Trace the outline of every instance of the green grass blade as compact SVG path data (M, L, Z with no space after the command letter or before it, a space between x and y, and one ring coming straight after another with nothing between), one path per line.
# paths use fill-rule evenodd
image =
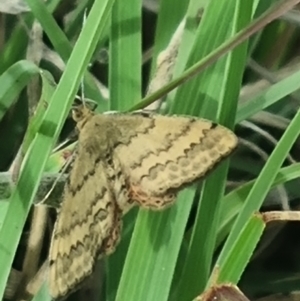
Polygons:
M141 0L134 0L130 2L130 5L122 0L117 0L114 4L112 11L111 23L109 75L110 105L110 109L122 111L129 108L141 100L141 68L142 64L141 39ZM123 238L115 253L106 260L107 267L106 294L108 300L115 300L115 297L119 283L131 233L128 233L127 237ZM124 218L124 229L133 229L132 224L136 216L136 212L129 212L129 217Z
M166 244L163 232L168 236L168 229L164 226L166 219L170 216L169 211L158 214L144 211L139 213L128 253L122 275L118 291L116 300L167 300L175 267L176 261L180 246L184 229L189 213L193 192L189 192L189 198L184 193L185 202L180 204L177 209L181 214L175 214L176 224L176 235L171 238ZM182 4L178 5L176 3L173 7L174 11L180 10L177 15L182 14ZM149 237L155 237L157 246L157 250L153 250L153 244ZM161 263L166 262L163 267L163 273Z
M262 218L262 216L257 214L250 217L241 230L240 228L240 238L236 241L235 241L231 247L231 251L229 255L226 259L221 266L216 265L215 270L216 275L219 283L228 282L228 279L231 279L230 283L237 283L241 276L254 251L257 244L262 234L265 227L265 223ZM214 272L211 274L214 275Z
M164 274L158 264L157 270L155 262L159 256L151 249L151 244L145 242L141 243L145 235L142 229L148 229L150 225L144 225L147 219L150 219L151 213L140 213L136 225L122 277L126 275L124 282L121 282L118 294L118 300L151 300L156 299L163 300L167 300L171 282L173 275L180 246L182 240L182 236L173 237L166 243L164 240L164 232L168 229L161 229L154 227L151 232L153 236L158 235L162 245L168 245L172 243L172 248L169 252L161 253L159 257L165 259L160 262L168 262L168 266ZM185 228L188 215L189 212L186 207L182 208L183 204L187 206L187 202L192 200L194 194L191 189L189 192L190 199L188 199L184 193L180 195L176 205L168 211L168 216L163 213L158 216L154 216L151 225L156 225L165 224L167 220L174 221L178 233L183 233ZM193 106L195 99L193 91L199 91L199 78L190 86L184 98L184 102L180 102L180 97L174 105L173 112L182 113L199 114L199 106L195 109ZM143 259L144 269L140 269L141 262L139 258ZM211 40L212 44L208 47L215 48L214 40ZM180 210L186 214L182 215L175 214ZM225 63L223 60L221 69L223 73ZM200 52L195 47L195 53ZM199 43L199 47L204 45ZM155 270L152 272L150 267ZM207 42L205 36L203 39ZM225 178L223 173L222 178ZM212 32L209 33L214 36ZM232 118L232 125L234 119Z
M180 244L183 237L185 226L191 209L194 192L192 189L188 189L180 194L181 198L185 200L173 207L162 212L152 212L140 211L138 216L125 263L122 276L117 295L116 301L120 301L125 300L129 301L140 300L167 300L177 257L179 252Z
M91 57L109 14L113 1L109 1L97 0L94 4L86 23L70 57L69 62L58 86L51 100L43 122L29 150L24 159L24 163L20 173L18 182L11 196L7 213L0 234L0 264L1 268L0 281L0 297L2 299L12 262L27 215L40 181L44 167L54 143L58 136L78 88L83 73Z
M189 1L178 1L176 4L177 8L175 10L173 9L174 5L174 0L161 0L160 3L159 13L156 27L156 31L155 40L152 59L152 69L151 74L153 75L156 65L156 60L159 53L166 48L170 41L172 36L177 28L177 27L180 22L185 16L187 8ZM169 13L172 11L172 14ZM165 21L168 20L168 22Z
M7 110L14 102L17 97L24 88L29 82L32 78L34 76L40 73L40 71L38 67L32 63L28 61L23 60L16 63L7 69L0 77L0 87L1 85L0 94L0 120L2 119Z
M228 164L222 164L204 183L195 223L184 268L182 274L182 280L177 289L177 300L187 300L191 299L204 289L210 273L212 259L215 247L220 201L223 195L227 172ZM220 98L218 119L224 124L232 126L234 122L235 110L243 72L246 61L246 55L247 43L240 46L227 56L219 61L214 65L208 68L200 77L200 87L194 86L190 82L188 85L194 89L188 92L194 94L203 95L201 99L202 103L198 105L199 110L214 119L217 117L212 115L213 107L209 107L209 103ZM214 31L218 32L221 25L214 21L222 18L223 22L230 24L229 20L232 20L232 27L224 27L228 31L223 33L223 39L227 38L232 35L250 22L252 1L245 2L233 1L223 6L216 2L211 2L206 11L215 17L213 18L208 16L209 21L206 28L203 23L203 31ZM203 46L203 40L199 39L199 48L195 47L195 51L199 52L202 44ZM222 43L220 36L215 43ZM223 74L217 78L216 74ZM205 22L205 14L202 21Z
M290 94L297 91L300 87L300 83L299 79L300 75L300 71L293 74L274 84L262 91L257 95L243 103L239 105L238 111L235 122L236 124L250 117L256 113L267 108L273 104L283 99Z
M109 85L111 105L110 107L113 111L117 109L123 111L129 108L141 100L141 68L142 64L141 43L141 0L130 1L130 5L121 0L116 0L112 12L112 21L110 51L110 80Z
M72 46L63 32L48 9L45 3L41 1L35 0L26 0L30 8L36 19L40 22L43 29L47 34L53 45L63 60L66 61L69 59L70 54L72 50Z
M46 5L43 1L37 0L27 0L28 4L38 21L39 21L54 47L64 61L64 63L68 61L72 51L73 47L65 35L56 22L54 18L48 10ZM85 90L86 96L100 103L106 102L102 95L99 91L91 75L87 72L84 78ZM89 44L95 41L87 41L86 47L89 47ZM100 7L101 10L105 8L105 2L103 2L103 7Z
M178 87L181 83L185 83L188 79L192 78L196 75L201 71L204 70L213 63L219 58L225 55L228 51L232 49L241 43L245 41L260 29L275 19L279 17L285 12L292 8L298 0L291 0L289 1L282 1L272 7L267 11L252 22L235 35L222 44L217 48L209 53L205 51L205 57L204 57L192 66L186 70L181 75L177 77L168 84L161 88L151 95L142 100L143 101L131 109L135 110L140 109L150 104L155 100L161 97L167 93ZM225 29L220 26L219 29L220 33ZM195 101L194 106L198 109L197 105L197 101ZM212 35L207 37L209 40L212 36ZM228 24L224 24L225 28ZM216 34L215 40L218 36ZM206 41L204 45L206 47ZM189 84L185 84L186 87ZM182 97L186 97L184 94ZM189 108L190 110L193 108Z
M254 211L258 211L262 204L279 170L291 148L300 133L300 111L298 111L272 153L252 188L239 215L236 220L219 257L216 265L222 266L231 252L231 248L234 243L240 236L239 234L241 229ZM231 279L227 279L227 281L231 281Z
M249 193L253 187L256 180L253 180L246 183L235 189L229 193L223 198L221 202L220 219L218 230L218 237L216 247L218 247L224 240L228 234L238 214L241 210ZM275 178L272 184L272 188L296 179L300 177L300 162L287 167L281 168Z
M29 27L33 24L33 17L28 14L21 22L15 26L10 34L9 39L3 45L0 50L0 75L4 72L14 64L23 59L25 55L27 44L28 46L28 36L24 24Z
M29 122L28 128L25 135L22 146L22 150L23 154L25 154L29 148L42 122L45 113L48 106L48 102L53 94L55 87L54 80L52 76L49 72L45 71L41 71L42 85L42 91L39 103L38 104L35 113Z
M3 222L5 218L8 207L8 202L5 200L0 200L0 232L3 224Z
M123 219L123 227L121 240L116 251L112 255L105 259L106 265L106 276L107 274L106 281L106 301L112 301L116 300L116 296L124 264L132 235L137 214L139 208L135 208L129 212Z

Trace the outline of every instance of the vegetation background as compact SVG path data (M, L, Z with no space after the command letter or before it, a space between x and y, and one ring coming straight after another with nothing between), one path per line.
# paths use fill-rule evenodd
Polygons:
M124 1L120 0L42 1L38 0L8 1L1 0L0 5L0 75L0 245L0 299L20 300L33 293L35 300L49 300L46 284L40 288L43 278L35 276L47 256L56 211L43 206L33 207L32 203L44 197L38 188L40 184L48 191L47 180L43 175L47 172L50 180L58 173L72 149L73 144L53 150L54 146L68 138L74 125L69 117L70 109L83 77L85 96L98 103L97 112L111 110L128 111L148 105L174 88L179 87L166 96L160 110L164 114L185 114L209 118L235 130L240 139L239 148L231 158L223 163L199 185L183 190L173 207L163 212L132 211L125 218L122 241L114 254L101 262L88 286L70 296L67 300L84 300L129 301L133 300L186 301L193 300L205 290L223 283L237 284L247 297L251 300L299 290L300 257L299 222L273 222L269 225L265 216L257 213L259 209L285 211L296 210L299 205L299 143L300 123L298 90L300 86L299 55L299 9L297 0L274 1L252 0L198 0ZM149 84L151 93L160 88L159 93L145 98ZM89 17L83 23L85 11ZM232 290L231 300L237 297Z

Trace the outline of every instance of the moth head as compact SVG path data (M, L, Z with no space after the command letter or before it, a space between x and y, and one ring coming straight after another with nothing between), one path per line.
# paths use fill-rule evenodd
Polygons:
M77 124L77 126L80 130L82 128L88 119L94 115L94 112L89 109L89 108L82 104L72 108L72 116L74 120Z

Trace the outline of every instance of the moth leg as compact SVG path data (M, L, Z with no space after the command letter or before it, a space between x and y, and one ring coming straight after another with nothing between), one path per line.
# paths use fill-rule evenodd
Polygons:
M131 197L137 204L143 208L147 209L156 210L162 210L171 206L174 202L176 198L176 194L172 192L167 193L163 195L149 195L142 190L139 186L131 185Z

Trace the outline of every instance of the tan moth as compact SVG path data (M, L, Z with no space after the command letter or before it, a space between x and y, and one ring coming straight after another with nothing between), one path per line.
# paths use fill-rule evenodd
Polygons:
M72 112L79 131L78 153L64 191L64 199L56 222L49 255L49 290L51 297L55 299L63 297L75 290L92 272L98 258L113 253L119 241L122 225L122 215L135 205L151 209L162 209L171 204L175 199L177 192L185 186L203 177L223 159L230 155L237 145L237 138L233 132L222 126L207 120L190 117L135 114L117 114L109 115L95 114L84 106L80 106Z

